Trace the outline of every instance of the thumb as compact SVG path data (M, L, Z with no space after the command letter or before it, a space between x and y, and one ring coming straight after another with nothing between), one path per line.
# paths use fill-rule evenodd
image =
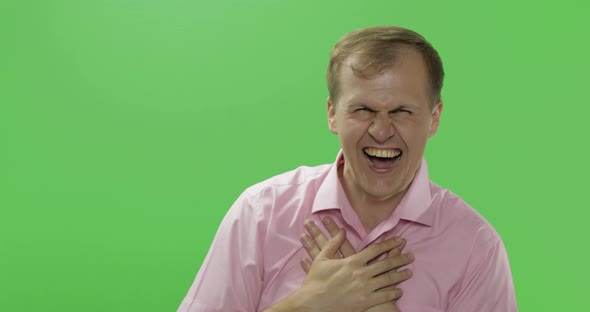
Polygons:
M329 240L328 242L318 255L318 257L332 259L336 256L336 254L346 240L346 236L345 229L341 228L338 234Z

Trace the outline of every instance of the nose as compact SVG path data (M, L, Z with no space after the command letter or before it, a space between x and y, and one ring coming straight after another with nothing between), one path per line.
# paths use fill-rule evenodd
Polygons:
M368 132L377 142L382 143L386 142L389 139L395 135L395 128L392 120L389 115L383 115L379 114L375 116L373 121L369 128Z

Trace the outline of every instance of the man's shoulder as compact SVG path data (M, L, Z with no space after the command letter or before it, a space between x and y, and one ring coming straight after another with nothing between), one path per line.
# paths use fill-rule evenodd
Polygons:
M257 183L247 188L244 192L244 194L251 198L259 196L263 193L270 191L286 191L301 188L307 188L310 186L318 186L325 178L329 172L333 164L321 164L323 165L311 166L300 166L294 169L271 177L263 181Z
M433 203L437 209L439 217L438 219L446 225L458 231L464 231L466 235L472 235L477 232L491 240L499 239L499 235L489 221L478 211L474 208L461 197L450 190L442 187L430 181L430 186L433 197Z

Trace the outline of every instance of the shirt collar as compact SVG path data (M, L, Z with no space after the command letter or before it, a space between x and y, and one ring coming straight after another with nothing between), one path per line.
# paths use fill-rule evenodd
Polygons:
M419 223L432 227L435 215L434 207L431 207L432 200L426 160L422 159L421 163L408 190L397 207L390 219L402 219ZM347 221L351 219L349 214L355 214L348 200L338 177L338 165L344 162L342 151L340 151L335 161L318 190L312 206L312 213L333 209L341 210L342 215Z
M348 208L352 209L340 182L338 174L338 165L343 164L344 160L342 152L341 150L337 156L335 161L330 168L329 172L317 191L312 208L312 213L314 213L325 210L336 209L342 210Z
M428 174L428 170L425 158L423 158L417 170L411 185L394 212L393 215L397 215L400 219L416 222L429 226L433 224L435 215L435 211L432 205L432 195L430 189L430 182Z

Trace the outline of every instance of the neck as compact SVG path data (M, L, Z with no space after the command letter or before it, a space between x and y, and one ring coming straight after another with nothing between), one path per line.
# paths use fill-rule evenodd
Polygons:
M381 223L390 217L400 203L408 188L406 188L390 197L386 198L377 198L369 195L355 187L353 183L349 183L344 177L343 170L343 165L339 168L339 177L345 193L353 209L359 218L365 229L366 233L369 233L377 227Z

